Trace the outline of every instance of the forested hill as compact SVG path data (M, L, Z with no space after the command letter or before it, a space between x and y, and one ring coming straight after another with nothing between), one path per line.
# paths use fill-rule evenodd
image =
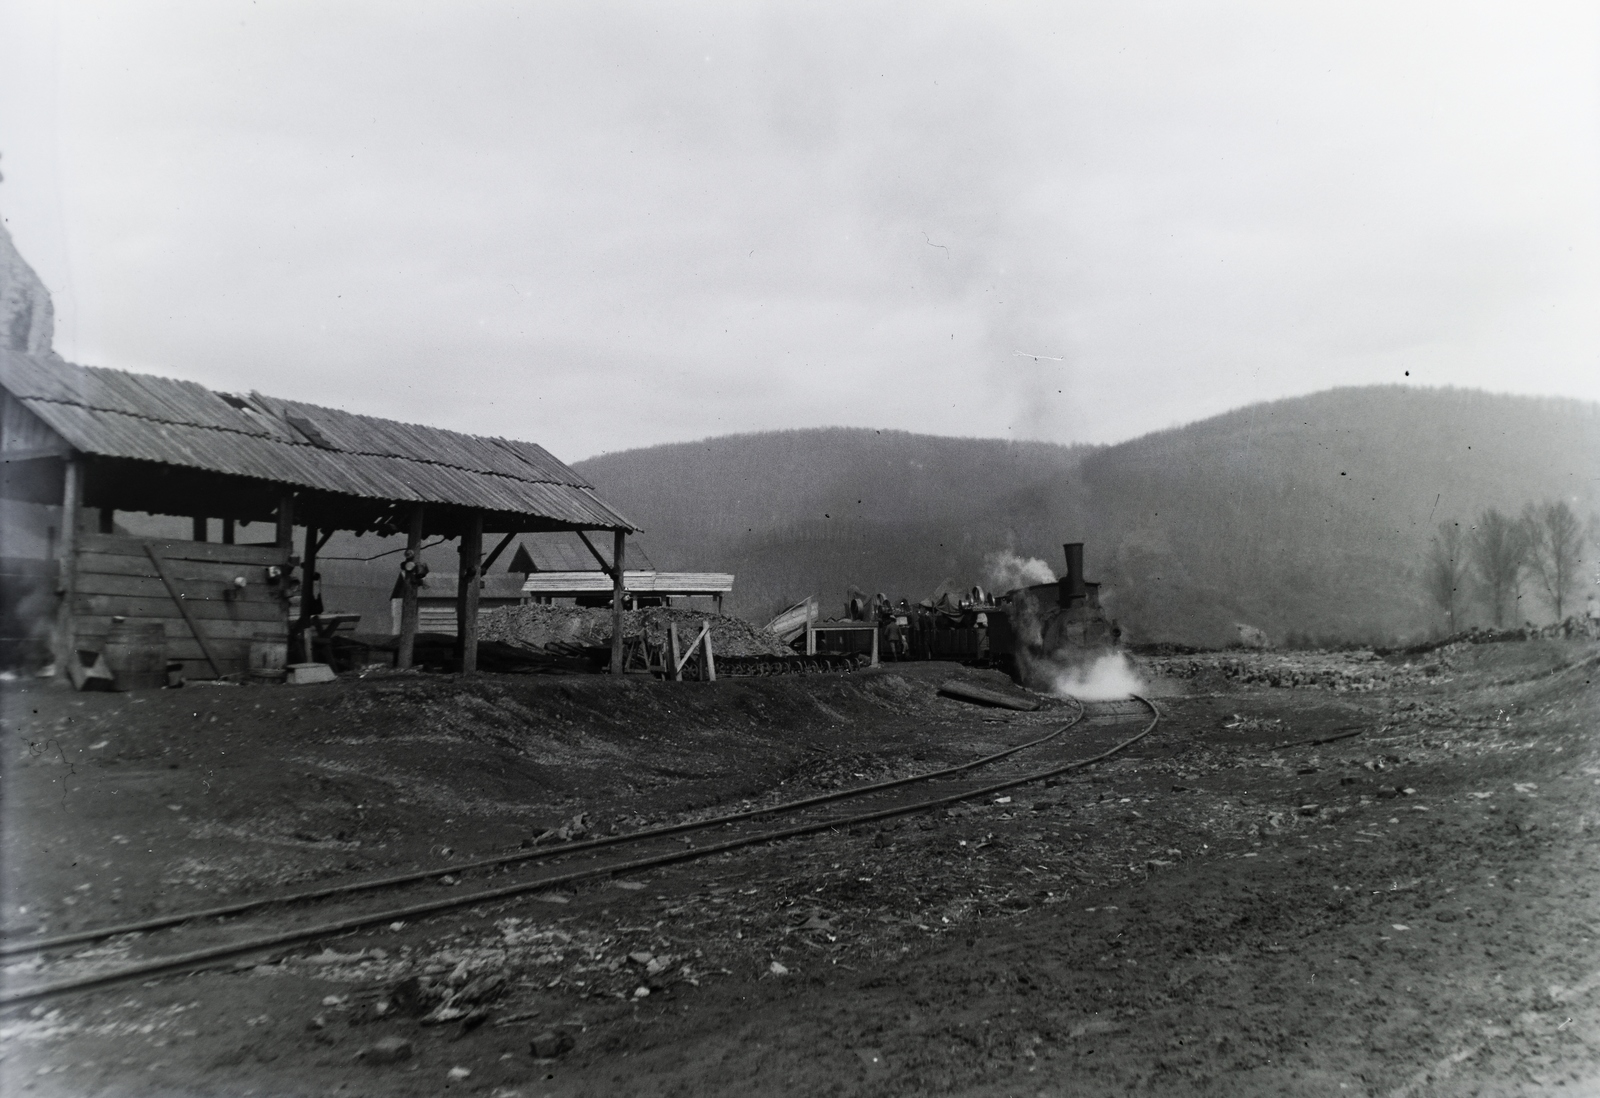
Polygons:
M1236 621L1257 625L1279 641L1292 632L1327 638L1420 635L1438 621L1420 581L1421 555L1438 521L1469 522L1487 506L1517 512L1528 502L1564 497L1585 521L1600 509L1600 404L1454 390L1369 387L1342 389L1245 408L1112 447L1075 447L836 428L743 435L603 455L576 465L601 493L642 526L658 566L728 570L738 574L733 610L755 619L813 592L836 614L851 587L920 599L944 582L988 585L985 556L1006 548L1060 568L1062 541L1084 540L1090 579L1101 579L1112 611L1137 639L1222 643ZM1523 606L1535 621L1546 613L1529 591Z

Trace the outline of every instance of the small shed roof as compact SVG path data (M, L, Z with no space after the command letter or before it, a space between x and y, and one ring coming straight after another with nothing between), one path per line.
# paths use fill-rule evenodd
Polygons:
M435 503L536 517L571 528L633 531L632 523L598 496L584 479L537 444L410 424L252 393L242 396L215 392L195 383L105 368L77 366L60 359L0 350L0 386L81 453L100 457L138 460L271 482L374 501Z
M509 572L546 572L601 571L599 563L574 533L524 534L518 538L516 552L510 554ZM645 546L637 538L629 541L626 551L626 562L643 571L656 571L656 566ZM595 547L610 563L612 546L598 543Z

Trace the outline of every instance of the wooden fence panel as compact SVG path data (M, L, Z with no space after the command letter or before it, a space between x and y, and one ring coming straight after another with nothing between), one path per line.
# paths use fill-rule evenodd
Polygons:
M275 586L267 583L267 567L284 564L289 553L281 547L147 539L122 535L84 534L76 561L76 592L72 606L77 647L94 650L102 648L116 616L138 623L160 622L166 635L169 660L183 661L188 677L207 678L213 673L204 653L146 551L148 541L161 556L191 618L204 635L224 675L248 670L250 646L258 638L286 641L288 634L288 607ZM246 580L244 588L235 586L235 576Z

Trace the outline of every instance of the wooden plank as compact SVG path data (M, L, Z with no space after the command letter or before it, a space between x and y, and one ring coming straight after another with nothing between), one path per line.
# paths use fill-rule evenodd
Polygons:
M419 613L418 632L442 633L452 635L456 635L458 623L455 606L446 607L421 607Z
M938 688L939 694L968 702L1020 711L1033 711L1039 709L1039 701L1023 696L1012 695L955 680L948 680Z
M709 623L702 623L700 629L695 638L680 655L675 656L675 678L681 681L683 668L699 649L703 640L709 636ZM675 625L671 635L676 648L676 638Z
M208 639L220 644L240 643L246 646L257 637L282 641L287 639L287 630L275 629L273 623L247 622L208 622ZM74 615L75 635L86 644L91 639L101 643L110 632L113 624L110 617L98 615ZM138 619L147 623L159 621L163 625L170 645L189 637L186 623L180 618L165 619Z
M211 644L213 655L223 664L234 662L247 664L252 641L244 639L225 639ZM166 645L166 659L171 660L189 660L205 663L207 658L192 637L168 638ZM96 646L103 643L104 638L96 638Z
M218 578L185 578L172 569L174 579L189 600L229 601L281 605L276 587L269 587L264 581L248 582L244 588L237 588L231 581ZM157 575L118 575L79 572L77 591L81 594L133 596L138 597L165 597L164 587Z
M80 593L73 599L74 614L101 616L120 616L142 620L172 616L172 600L165 593L156 597ZM210 621L248 621L271 622L283 619L285 615L281 603L261 601L249 602L183 598L183 604L188 614L197 620Z
M683 662L679 657L680 644L675 622L669 621L667 635L667 665L669 669L666 676L673 681L683 681L683 676L682 672Z
M195 561L228 562L244 565L283 565L285 550L272 546L234 545L176 540L142 539L125 535L82 534L79 549L84 552L137 557L145 555L144 544L151 544L165 559Z
M230 583L234 577L241 576L253 585L266 584L267 566L252 563L195 561L167 558L169 571L177 580L212 580ZM79 555L79 574L88 574L157 577L147 557L142 555L138 557L86 552Z
M205 633L192 615L174 581L170 578L163 558L154 544L146 542L145 547L146 551L161 577L174 603L179 610L190 631L200 646L212 668L220 677L223 673L215 657L207 646Z

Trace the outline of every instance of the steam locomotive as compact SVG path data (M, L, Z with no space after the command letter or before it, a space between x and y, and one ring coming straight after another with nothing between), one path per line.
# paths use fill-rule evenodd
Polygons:
M948 594L913 605L903 598L896 604L882 596L850 599L848 619L878 624L877 644L880 660L950 660L985 663L1018 674L1030 660L1073 661L1077 656L1117 647L1122 633L1116 622L1105 614L1100 602L1099 583L1084 579L1082 542L1064 544L1066 572L1059 581L1015 589L995 597L977 587L954 599ZM859 632L819 633L809 642L818 653L837 647L842 651L861 646Z

